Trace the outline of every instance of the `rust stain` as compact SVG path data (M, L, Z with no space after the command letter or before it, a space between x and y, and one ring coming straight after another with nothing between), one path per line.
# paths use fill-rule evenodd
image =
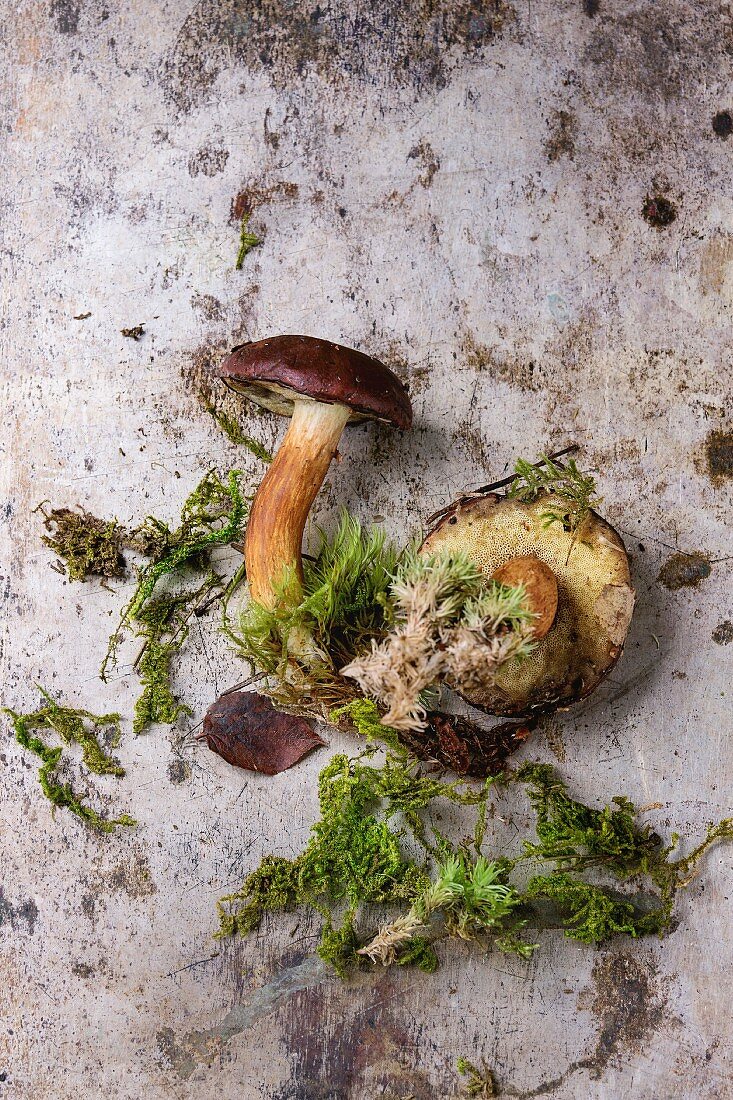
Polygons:
M232 201L231 210L231 220L238 223L246 215L250 215L258 208L267 205L280 198L290 200L297 198L299 191L298 184L288 181L279 181L268 186L256 185L251 185L239 192Z
M729 273L729 266L733 258L733 235L727 234L718 234L706 243L701 250L699 282L702 294L721 293Z

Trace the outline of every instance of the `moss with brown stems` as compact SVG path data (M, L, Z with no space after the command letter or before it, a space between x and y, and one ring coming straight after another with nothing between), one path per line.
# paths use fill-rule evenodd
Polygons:
M144 648L139 659L143 692L136 705L134 727L139 734L153 721L170 723L189 709L175 698L171 686L171 661L187 638L189 617L202 608L217 590L230 593L232 585L210 567L210 553L216 547L226 545L241 537L248 507L241 489L241 472L232 470L224 480L214 471L209 471L184 503L179 526L174 529L152 516L135 532L139 545L146 545L149 561L140 571L135 592L121 614L118 626L110 641L100 674L104 680L116 658L117 650L125 630L132 629L144 639ZM192 572L205 577L200 584L180 592L158 591L162 581L180 581ZM242 577L238 570L234 578Z
M122 552L128 536L127 531L115 520L103 520L86 511L74 511L67 508L44 510L44 502L35 510L41 512L48 534L42 536L42 541L53 550L64 563L65 570L70 580L84 580L90 576L101 576L106 578L121 577L125 574L126 568Z

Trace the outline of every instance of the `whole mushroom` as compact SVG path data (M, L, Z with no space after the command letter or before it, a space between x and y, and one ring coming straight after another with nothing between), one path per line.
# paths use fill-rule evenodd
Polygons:
M302 593L301 545L307 516L323 482L346 425L372 419L405 430L412 426L412 410L408 393L402 382L381 362L361 352L320 339L299 335L283 335L235 347L216 372L229 387L265 409L291 418L289 428L254 498L245 539L245 562L251 600L272 609L281 597L296 605Z
M590 509L576 531L556 519L548 523L548 516L560 510L563 502L542 490L533 501L523 501L493 492L463 498L447 509L427 536L420 551L427 554L464 552L488 577L510 585L524 584L528 605L536 616L534 630L536 645L528 657L503 665L493 682L478 690L467 690L459 683L448 684L472 704L492 714L523 719L568 706L591 693L611 670L621 654L635 605L628 558L619 534L595 512Z

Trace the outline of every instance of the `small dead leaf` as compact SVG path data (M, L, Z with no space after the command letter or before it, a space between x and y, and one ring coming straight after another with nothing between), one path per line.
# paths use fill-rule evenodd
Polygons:
M291 767L312 750L327 743L314 730L311 723L302 717L278 712L268 697L252 692L231 692L220 697L207 711L199 739L205 739L209 748L231 764L244 769L274 775Z

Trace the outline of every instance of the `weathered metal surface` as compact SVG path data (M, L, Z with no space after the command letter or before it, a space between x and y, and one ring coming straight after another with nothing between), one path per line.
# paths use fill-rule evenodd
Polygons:
M2 4L3 224L3 702L22 709L35 705L34 681L91 709L131 711L134 647L113 683L101 685L96 670L123 593L92 582L71 587L53 570L32 509L42 498L130 521L151 511L171 518L206 466L244 464L255 484L260 464L224 441L196 398L206 365L234 340L285 331L317 333L385 356L412 385L417 425L410 437L372 426L352 429L315 512L327 524L343 502L401 537L458 492L501 475L513 459L576 438L599 473L607 514L629 541L639 599L630 641L612 680L587 702L534 734L522 754L553 758L588 798L622 791L640 803L663 803L649 818L665 832L729 814L733 765L730 712L731 322L733 318L733 143L722 111L731 110L731 11L717 2L570 0L553 4L377 1L374 5L255 2L108 4L95 0ZM186 737L186 722L121 744L127 779L99 784L141 821L137 830L99 840L64 812L52 819L30 763L5 730L0 758L3 851L0 908L0 1094L15 1097L222 1098L292 1100L456 1095L455 1055L486 1057L506 1095L650 1100L733 1097L730 1002L732 853L717 849L679 904L679 927L664 943L623 943L595 952L547 934L532 964L451 948L436 976L376 971L344 989L313 962L314 925L273 919L246 943L212 942L213 903L268 851L297 852L315 815L313 782L325 752L274 778L243 776ZM198 714L240 674L212 618L194 626L177 683ZM659 571L674 553L701 552L713 565L674 591L658 583ZM237 215L249 205L262 243L236 272ZM267 414L251 417L251 432L271 445L282 425ZM143 321L146 334L136 343L119 332Z

